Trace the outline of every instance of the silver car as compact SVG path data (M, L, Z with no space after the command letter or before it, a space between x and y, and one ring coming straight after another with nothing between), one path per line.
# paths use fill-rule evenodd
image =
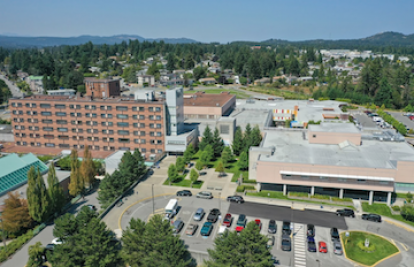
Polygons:
M204 209L200 208L198 208L193 217L194 221L201 221L205 214L205 213Z
M198 198L211 199L213 198L213 196L211 192L206 191L202 191L202 192L197 193L196 197Z
M182 229L184 226L184 222L180 220L178 220L174 222L173 225L173 232L174 234L178 234Z
M342 255L343 253L342 247L340 242L334 242L334 254L338 255Z

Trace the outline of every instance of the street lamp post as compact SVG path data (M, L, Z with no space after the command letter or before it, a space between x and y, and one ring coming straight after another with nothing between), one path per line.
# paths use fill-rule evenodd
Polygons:
M320 262L317 258L316 261L318 263L318 267L320 267Z
M155 213L155 209L154 194L154 188L153 190L154 184L152 184L152 196L153 210L153 214Z

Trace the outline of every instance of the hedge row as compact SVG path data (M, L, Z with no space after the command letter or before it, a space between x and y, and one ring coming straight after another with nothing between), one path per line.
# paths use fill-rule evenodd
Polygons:
M255 190L255 187L251 185L241 185L239 186L238 186L236 191L239 192L244 192L246 190Z
M398 121L390 115L381 110L378 110L377 112L386 122L390 124L399 132L403 135L406 135L407 131L407 130L404 124Z
M34 237L34 234L32 230L29 230L27 233L18 237L7 245L7 251L4 247L0 247L0 262L4 262L5 261L13 254L18 250L26 243Z

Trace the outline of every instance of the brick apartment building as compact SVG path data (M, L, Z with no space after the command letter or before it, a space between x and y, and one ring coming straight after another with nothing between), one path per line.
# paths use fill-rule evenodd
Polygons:
M85 79L87 93L84 98L79 95L73 96L59 96L35 95L19 99L10 99L10 108L16 146L52 147L66 149L81 149L88 145L92 150L99 151L133 150L137 148L149 158L154 157L164 152L165 116L165 106L164 101L132 98L119 97L119 81Z

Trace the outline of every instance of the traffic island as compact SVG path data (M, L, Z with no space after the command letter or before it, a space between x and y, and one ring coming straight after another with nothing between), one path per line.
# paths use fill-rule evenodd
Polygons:
M341 233L341 239L346 258L366 266L374 266L380 262L393 256L400 252L398 248L393 244L383 237L373 234L367 232L357 231L350 231L345 233Z

